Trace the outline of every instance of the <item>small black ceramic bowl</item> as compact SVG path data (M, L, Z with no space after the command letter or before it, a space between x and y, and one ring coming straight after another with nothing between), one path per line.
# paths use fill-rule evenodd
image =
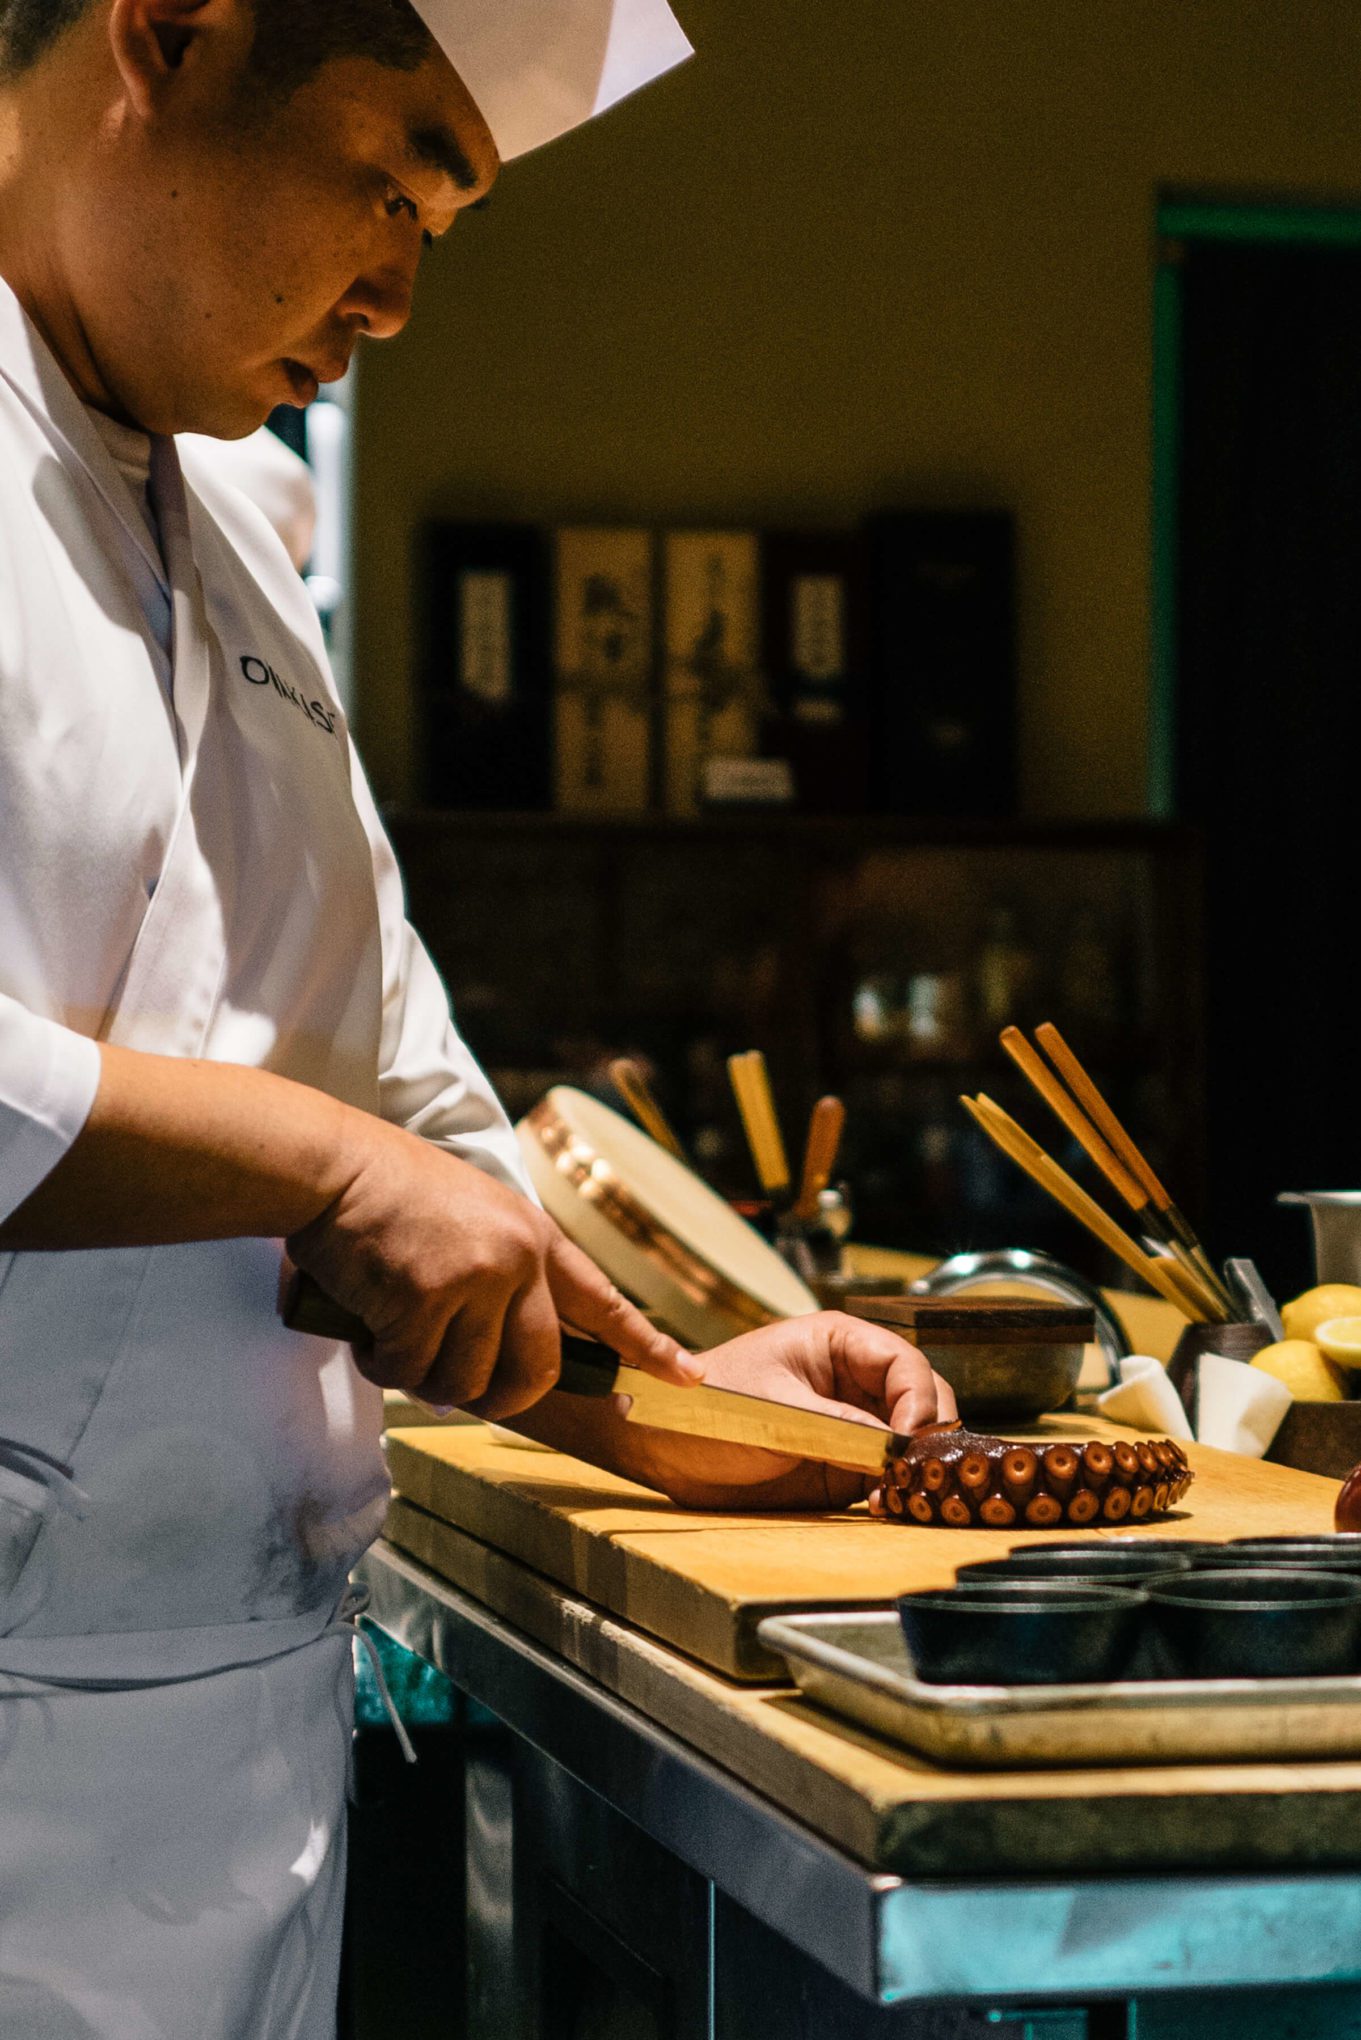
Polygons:
M1339 1675L1354 1671L1361 1655L1361 1579L1330 1572L1245 1567L1180 1574L1147 1587L1148 1621L1163 1676L1198 1678L1278 1678Z
M1197 1568L1206 1564L1221 1566L1231 1563L1226 1544L1209 1540L1171 1538L1163 1536L1131 1534L1119 1537L1107 1537L1011 1546L1008 1558L1020 1558L1041 1553L1068 1553L1098 1551L1136 1552L1143 1556L1174 1561L1171 1570L1181 1569L1175 1562L1184 1559Z
M975 1562L958 1568L955 1582L958 1589L973 1591L981 1583L1010 1580L1067 1581L1093 1585L1137 1586L1149 1579L1192 1569L1190 1556L1174 1555L1166 1550L1150 1551L1140 1548L1090 1544L1084 1546L1040 1547L1014 1551L1005 1558Z
M1321 1537L1315 1538L1267 1538L1239 1541L1225 1549L1224 1564L1235 1567L1243 1566L1341 1572L1361 1576L1361 1538Z
M982 1583L967 1591L929 1591L905 1595L896 1603L907 1646L918 1678L933 1683L1027 1685L1109 1681L1121 1677L1129 1660L1144 1607L1143 1595L1128 1588L1011 1580Z
M1131 1550L1179 1553L1207 1551L1225 1551L1225 1543L1216 1540L1184 1538L1153 1534L1143 1535L1136 1530L1119 1534L1067 1538L1047 1538L1042 1541L1012 1545L1006 1554L1011 1557L1052 1551Z

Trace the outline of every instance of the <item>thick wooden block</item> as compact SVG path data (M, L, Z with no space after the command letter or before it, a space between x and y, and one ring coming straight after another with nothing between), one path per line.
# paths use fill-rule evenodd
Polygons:
M948 1585L960 1563L1002 1555L1016 1543L1041 1541L1046 1533L932 1528L871 1520L863 1508L834 1515L712 1515L687 1512L645 1489L560 1454L542 1451L487 1426L465 1426L390 1432L389 1457L397 1492L430 1515L457 1526L593 1603L734 1679L756 1681L783 1677L783 1668L755 1639L764 1616L793 1609L881 1605L914 1588ZM1197 1480L1180 1509L1146 1524L1147 1533L1205 1538L1331 1532L1336 1485L1315 1475L1190 1445ZM1124 1428L1088 1416L1057 1416L1013 1435L1034 1439L1139 1437ZM1119 1534L1139 1535L1140 1526L1124 1524ZM1094 1541L1115 1531L1089 1532Z
M814 1707L787 1688L735 1684L635 1630L503 1554L400 1500L394 1504L389 1537L422 1563L756 1791L869 1867L909 1876L1027 1876L1332 1866L1361 1861L1361 1762L1159 1766L1014 1772L951 1772Z

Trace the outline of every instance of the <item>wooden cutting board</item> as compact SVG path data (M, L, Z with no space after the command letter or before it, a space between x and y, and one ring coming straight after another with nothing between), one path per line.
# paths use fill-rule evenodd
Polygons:
M910 1876L1066 1877L1074 1874L1273 1869L1356 1865L1361 1761L1170 1765L1013 1772L953 1772L814 1707L786 1687L736 1686L509 1558L401 1501L390 1534L402 1536L420 1562L733 1775L872 1868Z
M862 1508L835 1515L717 1515L686 1512L647 1490L563 1455L532 1447L482 1424L397 1430L388 1435L389 1460L398 1496L515 1558L592 1603L733 1679L767 1682L784 1678L784 1667L758 1644L754 1631L764 1616L793 1609L881 1604L915 1588L949 1584L959 1563L1001 1555L1015 1543L1043 1541L1043 1532L934 1529L872 1520ZM1149 1534L1213 1537L1330 1533L1337 1484L1319 1477L1194 1445L1186 1448L1198 1478L1180 1510L1149 1525ZM1098 1418L1056 1417L1006 1435L1045 1439L1140 1436ZM393 1542L411 1546L414 1518L395 1508L389 1530ZM427 1549L412 1554L434 1564Z

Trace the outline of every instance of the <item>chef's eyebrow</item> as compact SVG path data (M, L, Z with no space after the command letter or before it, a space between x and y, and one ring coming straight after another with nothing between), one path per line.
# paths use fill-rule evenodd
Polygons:
M482 180L453 132L445 127L434 126L410 130L407 139L407 152L410 158L425 167L433 168L447 175L461 191L474 191Z

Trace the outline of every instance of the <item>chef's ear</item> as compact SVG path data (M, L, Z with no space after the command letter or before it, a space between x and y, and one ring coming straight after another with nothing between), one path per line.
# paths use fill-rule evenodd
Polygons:
M233 43L240 47L231 54L248 55L255 25L248 0L113 0L109 21L110 47L132 106L143 119L153 119L171 90L212 51L226 56Z

